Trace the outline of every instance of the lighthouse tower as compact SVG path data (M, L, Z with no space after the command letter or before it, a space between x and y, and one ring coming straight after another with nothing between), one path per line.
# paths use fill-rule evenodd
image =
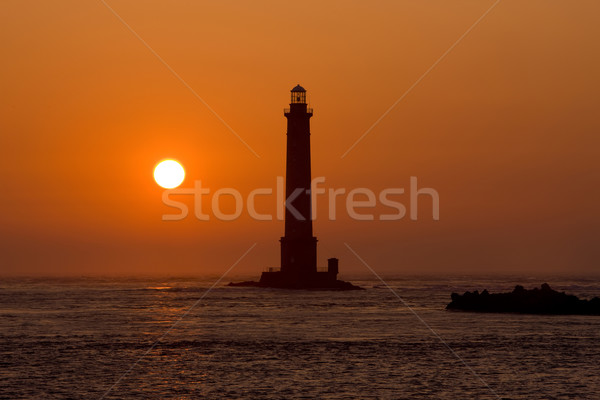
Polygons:
M292 275L299 279L312 275L317 272L317 238L313 236L310 189L311 185L310 127L310 119L313 115L312 110L307 107L306 98L306 90L298 85L291 90L291 101L289 109L285 109L284 114L287 120L286 192L285 233L281 240L281 273Z
M281 269L270 268L262 274L259 282L250 281L237 283L230 283L231 286L251 286L296 289L321 289L354 290L361 288L337 279L338 271L338 258L332 258L328 259L328 268L324 271L317 271L317 238L313 236L311 201L311 163L310 140L310 119L313 114L311 109L307 107L306 96L306 90L298 85L291 90L291 98L290 107L284 110L284 114L287 119L286 182L285 228L284 236L280 238L281 252Z

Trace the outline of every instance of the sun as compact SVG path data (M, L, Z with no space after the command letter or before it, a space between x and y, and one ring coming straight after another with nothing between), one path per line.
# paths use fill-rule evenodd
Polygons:
M156 165L154 172L154 178L157 184L164 188L169 189L175 188L179 186L183 181L185 177L185 171L181 164L176 161L172 160L165 160Z

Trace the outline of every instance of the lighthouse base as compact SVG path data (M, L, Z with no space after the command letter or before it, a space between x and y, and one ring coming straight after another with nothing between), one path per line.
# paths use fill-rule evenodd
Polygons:
M304 273L301 275L287 272L277 271L271 271L269 272L263 272L259 282L252 281L248 281L236 283L231 282L227 286L250 287L277 288L286 289L301 289L324 290L361 290L364 289L347 282L336 279L337 273L328 272L316 272L308 274Z

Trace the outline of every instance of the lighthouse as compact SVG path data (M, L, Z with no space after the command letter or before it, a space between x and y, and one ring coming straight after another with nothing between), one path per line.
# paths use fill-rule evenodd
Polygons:
M312 110L308 108L306 101L306 90L298 84L291 91L291 97L290 108L284 109L284 114L287 119L286 183L285 231L284 236L280 239L281 247L281 273L293 275L298 279L317 273L317 238L313 236L312 214L310 189L311 185L310 127L310 119L313 115Z
M317 267L317 239L313 234L313 227L311 197L311 171L310 120L313 115L313 110L307 106L307 91L299 84L292 89L289 108L284 109L284 115L287 119L286 144L286 196L284 236L280 238L281 263L280 269L270 268L262 274L259 282L248 282L230 283L229 286L251 286L293 289L324 289L353 290L361 288L337 279L338 269L338 258L329 258L327 269L319 271Z

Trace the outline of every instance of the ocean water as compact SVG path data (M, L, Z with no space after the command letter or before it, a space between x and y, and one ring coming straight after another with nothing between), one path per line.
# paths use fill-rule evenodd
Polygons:
M444 311L452 292L487 288L492 292L511 290L516 283L532 288L546 281L554 288L586 298L600 295L600 282L592 279L505 277L402 277L386 281L409 307L377 280L352 281L368 290L347 292L285 290L224 287L223 282L207 293L216 278L153 278L3 279L0 285L0 398L7 399L194 399L199 398L298 399L600 399L600 316L546 316L468 313Z

